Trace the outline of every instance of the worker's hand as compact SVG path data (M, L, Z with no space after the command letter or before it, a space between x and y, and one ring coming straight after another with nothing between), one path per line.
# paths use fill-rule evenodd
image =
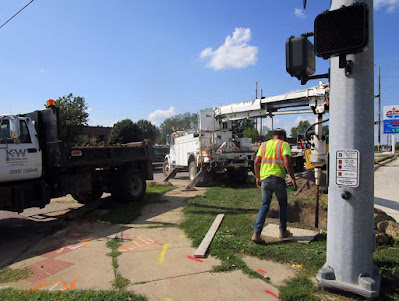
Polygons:
M261 180L260 179L256 179L256 183L257 187L259 187L260 189L261 185Z
M298 188L296 182L297 181L293 181L292 183L293 187L293 191L296 191Z

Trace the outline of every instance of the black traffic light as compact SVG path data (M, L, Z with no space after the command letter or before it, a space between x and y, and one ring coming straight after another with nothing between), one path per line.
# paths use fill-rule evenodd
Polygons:
M317 56L327 59L331 57L362 52L367 49L368 41L368 17L369 11L367 5L364 3L356 3L356 4L338 9L337 10L327 11L317 16L314 22L314 34L315 52Z
M306 82L310 75L315 74L315 56L313 44L309 41L306 35L301 35L300 37L296 37L292 36L286 40L286 69L288 73L292 76L294 76L300 80Z

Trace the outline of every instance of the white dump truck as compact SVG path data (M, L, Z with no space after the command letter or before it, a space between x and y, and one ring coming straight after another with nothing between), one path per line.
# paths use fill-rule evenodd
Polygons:
M173 177L178 171L188 171L190 180L194 180L198 173L197 184L202 184L204 185L212 180L216 173L227 173L230 178L236 182L242 183L246 181L249 172L253 167L255 153L252 149L252 139L233 137L232 122L221 123L215 116L215 110L201 110L198 114L198 130L174 131L171 135L167 137L167 143L170 147L170 152L165 158L163 169L165 176ZM199 174L200 170L203 173Z

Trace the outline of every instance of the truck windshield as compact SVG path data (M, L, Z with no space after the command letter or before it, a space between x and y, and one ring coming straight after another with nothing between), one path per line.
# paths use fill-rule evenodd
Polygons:
M11 139L10 135L9 124L9 120L7 119L3 119L0 126L0 143L4 144L5 143L14 143L13 139ZM31 143L31 140L26 122L24 120L20 120L20 143Z

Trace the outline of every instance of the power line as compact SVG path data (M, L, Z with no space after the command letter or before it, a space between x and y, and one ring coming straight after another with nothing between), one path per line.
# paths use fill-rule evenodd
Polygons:
M17 12L10 18L4 23L0 26L0 29L4 26L16 16L23 10L33 2L35 0L32 0L28 3Z

